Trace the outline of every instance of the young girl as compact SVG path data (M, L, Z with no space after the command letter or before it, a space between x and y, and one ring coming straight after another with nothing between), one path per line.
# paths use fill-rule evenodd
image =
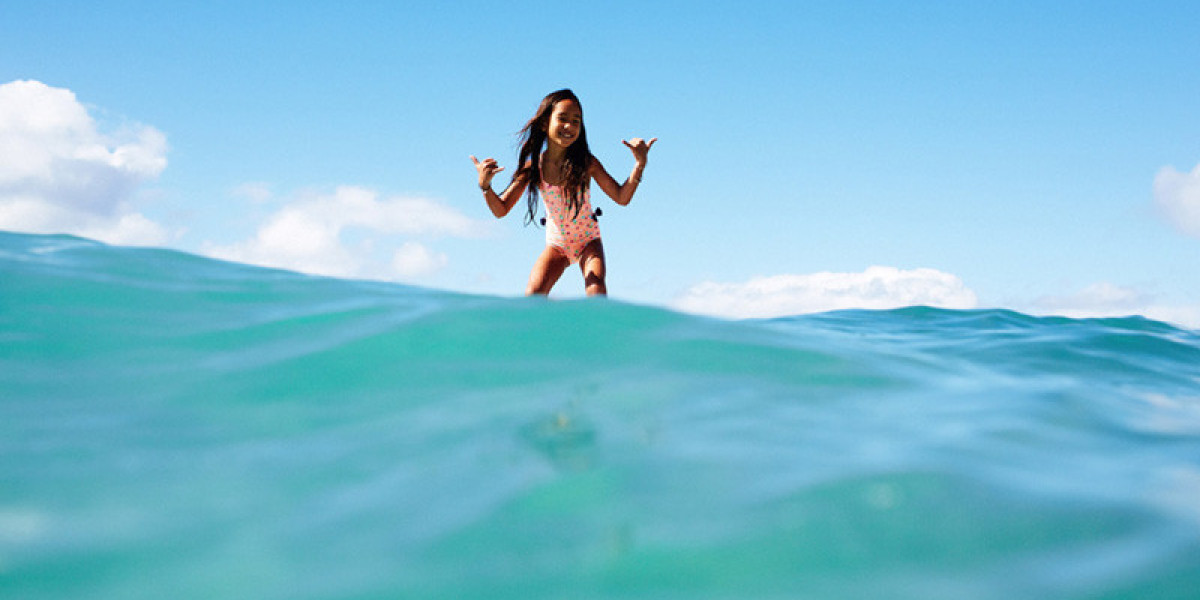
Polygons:
M503 192L497 194L492 188L491 182L495 174L503 170L492 157L482 161L470 156L478 171L478 182L489 208L498 219L507 215L527 190L527 224L536 219L539 194L544 199L549 217L546 221L546 247L533 266L526 294L548 294L568 266L578 261L584 278L586 292L589 296L606 294L604 252L599 230L590 202L589 184L593 179L607 195L620 205L628 205L640 182L650 148L657 138L648 141L638 138L622 142L633 152L635 164L630 177L620 185L590 152L583 123L581 103L571 90L565 89L550 94L543 99L536 113L520 132L521 145L518 162L521 166Z

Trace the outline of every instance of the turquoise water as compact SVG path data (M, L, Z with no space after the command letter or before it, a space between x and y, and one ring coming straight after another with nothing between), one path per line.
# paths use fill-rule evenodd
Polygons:
M603 300L546 301L466 296L388 284L325 279L224 263L168 251L109 247L75 237L0 234L0 598L1196 598L1200 589L1200 334L1141 318L1094 320L1038 318L1001 310L849 311L765 321L725 322Z

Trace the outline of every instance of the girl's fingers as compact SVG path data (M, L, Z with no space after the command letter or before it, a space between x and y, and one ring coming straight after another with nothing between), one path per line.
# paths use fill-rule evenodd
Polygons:
M636 149L640 147L648 149L656 142L658 138L654 138L647 142L641 138L635 138L631 141L622 140L622 143L632 150Z
M470 158L477 169L481 171L494 174L504 170L504 167L499 167L494 158L488 158L482 161L478 160L476 156L472 155Z

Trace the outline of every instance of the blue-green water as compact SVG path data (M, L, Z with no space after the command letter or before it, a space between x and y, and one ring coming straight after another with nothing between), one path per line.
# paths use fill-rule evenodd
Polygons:
M990 310L850 311L766 321L724 322L604 300L549 301L471 297L394 285L325 279L222 263L169 251L109 247L77 238L0 234L0 598L52 598L1194 598L1200 595L1200 334L1145 319L1069 320Z

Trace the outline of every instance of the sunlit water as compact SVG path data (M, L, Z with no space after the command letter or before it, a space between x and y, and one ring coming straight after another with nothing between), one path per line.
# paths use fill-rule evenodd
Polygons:
M0 233L0 598L22 598L1195 598L1200 596L1200 334L1145 319L1069 320L990 310L850 311L766 321L725 322L605 300L546 301L463 296L396 285L326 279L223 263L169 251L109 247L77 238Z

